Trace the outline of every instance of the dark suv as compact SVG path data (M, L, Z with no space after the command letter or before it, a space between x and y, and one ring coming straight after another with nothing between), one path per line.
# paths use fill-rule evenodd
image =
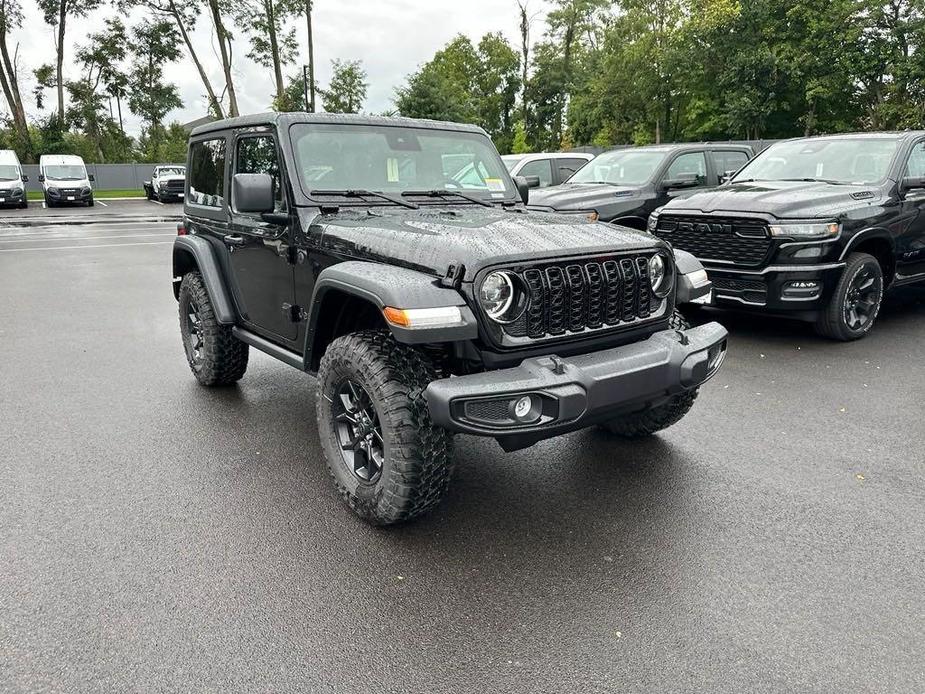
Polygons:
M194 129L190 138L185 213L173 251L173 272L183 344L193 374L205 386L231 385L244 375L251 346L319 379L316 413L320 444L338 491L361 517L383 525L412 517L435 505L447 488L454 432L496 438L506 451L526 447L540 440L597 424L626 437L644 436L677 422L691 408L699 386L716 372L724 358L726 332L717 322L690 329L673 309L676 301L710 293L702 267L688 254L689 272L679 272L669 246L649 235L571 216L527 212L522 200L527 184L514 184L486 133L477 127L414 120L302 114L270 114L220 121ZM479 175L453 179L465 158Z
M743 145L699 143L627 148L605 152L580 169L562 185L531 191L529 203L531 208L541 210L585 213L604 221L643 230L651 213L677 196L688 194L696 189L716 186L727 176L739 170L753 155L751 147Z
M649 230L675 247L693 253L704 263L715 286L715 304L783 314L815 323L818 333L841 341L864 337L876 321L885 288L925 280L925 132L850 134L792 140L771 145L722 186L669 203L649 219Z

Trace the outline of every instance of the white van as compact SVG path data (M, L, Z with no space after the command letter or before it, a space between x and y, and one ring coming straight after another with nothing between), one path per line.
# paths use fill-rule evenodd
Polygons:
M24 175L17 154L12 150L0 150L0 206L14 206L22 208L27 208L27 198L25 188L28 177Z
M48 208L63 204L85 204L92 207L94 203L92 188L90 184L95 178L88 174L83 159L76 155L42 155L39 162L40 168L39 180L42 184L45 203Z

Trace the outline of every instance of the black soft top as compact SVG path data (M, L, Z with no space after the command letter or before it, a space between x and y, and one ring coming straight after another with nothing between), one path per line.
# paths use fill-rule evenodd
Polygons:
M486 132L480 127L473 125L423 119L364 115L293 112L287 113L267 112L224 119L198 126L191 131L191 138L202 134L244 127L252 127L264 125L286 128L290 125L303 123L312 124L340 124L424 128L438 130L447 130L482 134L487 136Z

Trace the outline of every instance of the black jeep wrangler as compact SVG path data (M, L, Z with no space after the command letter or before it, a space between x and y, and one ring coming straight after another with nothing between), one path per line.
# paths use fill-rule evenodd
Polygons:
M821 335L845 341L861 338L869 332L878 314L885 289L925 280L925 132L851 134L798 139L777 143L762 152L722 186L672 201L649 217L649 229L654 235L696 255L704 264L713 283L716 305L780 314L813 322Z
M528 212L523 202L527 184L514 184L486 133L477 127L415 120L304 114L270 114L224 120L194 129L190 138L185 213L173 251L173 274L185 354L198 381L207 387L234 383L245 374L250 346L318 377L317 424L321 446L338 490L360 517L384 525L414 517L438 503L449 482L453 433L494 437L506 451L527 447L543 439L596 424L628 437L648 435L678 421L692 406L699 386L714 374L724 359L726 331L716 322L690 329L673 310L679 294L691 299L711 291L701 266L687 255L688 273L680 273L669 246L647 234L570 216Z

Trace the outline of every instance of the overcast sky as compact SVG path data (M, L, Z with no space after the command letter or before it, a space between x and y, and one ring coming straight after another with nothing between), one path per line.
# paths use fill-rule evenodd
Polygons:
M316 75L319 85L328 84L331 59L361 59L368 74L369 90L364 111L376 113L393 108L394 89L412 72L457 34L462 33L476 41L486 32L501 31L516 48L518 41L518 8L515 0L315 0L314 20ZM41 64L54 62L53 29L44 23L34 0L23 0L25 17L23 28L14 33L13 40L19 43L19 60L23 97L28 99L27 109L31 117L44 116L55 104L55 94L48 94L45 113L37 111L32 96L34 82L32 71ZM236 28L234 69L239 108L243 114L268 110L272 97L272 72L255 64L245 57L249 47L241 29ZM165 68L165 77L178 85L184 107L170 113L167 119L187 122L206 114L206 102L202 85L194 66L177 47L183 59ZM69 20L65 69L65 79L79 76L73 61L75 44L86 43L86 34L100 30L104 18L115 10L108 6L88 18ZM223 85L217 49L213 40L210 20L202 16L194 33L201 57L217 92ZM295 21L300 50L296 63L288 68L289 73L297 72L306 60L304 19ZM542 17L544 8L543 0L531 0L530 9L538 15L533 27L533 36L538 37L543 31ZM128 115L126 130L137 135L140 125L134 116ZM144 11L136 10L126 20L132 25L143 17Z

